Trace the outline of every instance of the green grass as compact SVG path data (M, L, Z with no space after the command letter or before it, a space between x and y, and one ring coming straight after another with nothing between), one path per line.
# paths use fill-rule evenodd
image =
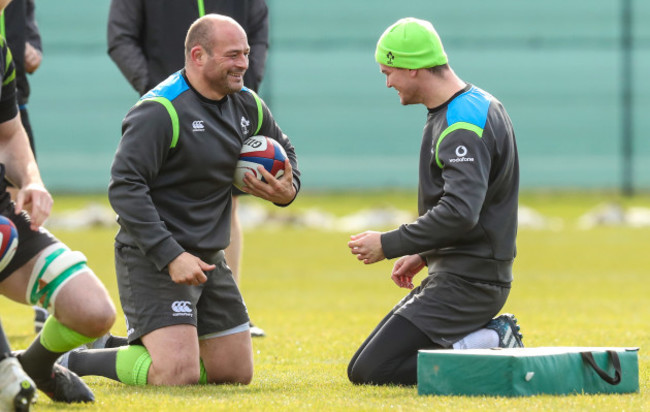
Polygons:
M605 193L523 193L520 203L563 222L561 230L520 229L513 289L505 309L518 315L527 346L639 346L640 393L625 395L536 396L523 398L418 396L415 387L368 387L349 384L346 375L347 361L382 316L405 294L388 279L392 261L365 266L349 255L346 243L351 233L316 230L291 226L246 230L242 290L254 322L267 331L268 337L254 340L256 375L250 386L201 386L177 388L130 387L101 378L85 378L98 398L93 406L55 405L41 395L35 411L73 410L154 411L273 410L520 410L648 410L650 404L648 367L650 363L646 348L650 347L650 252L650 228L602 227L590 230L578 229L577 218L592 208L611 199L630 206L650 207L650 195L621 199ZM388 206L415 211L415 193L377 191L366 193L304 193L289 209L274 209L275 214L286 215L318 207L340 217L368 207ZM114 227L79 231L55 230L55 234L72 247L83 251L118 303L114 276L112 242ZM31 310L2 298L0 302L3 323L14 348L24 348L33 339ZM87 205L88 197L55 196L55 212ZM120 313L113 331L122 335L126 329ZM95 196L92 200L105 203L104 196ZM244 201L262 203L251 198Z

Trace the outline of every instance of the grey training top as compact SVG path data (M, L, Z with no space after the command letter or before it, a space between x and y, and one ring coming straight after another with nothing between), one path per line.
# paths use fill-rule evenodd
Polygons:
M231 191L236 162L244 140L252 135L265 135L278 141L284 147L293 168L293 179L297 193L300 188L299 172L294 148L278 126L264 102L247 88L217 101L206 99L191 87L183 71L178 71L142 97L127 114L122 124L123 134L112 165L109 189L109 200L118 217L120 229L116 237L117 242L137 247L161 269L182 252L212 254L227 247L230 240Z
M418 207L420 217L414 222L382 235L381 240L385 256L390 258L419 253L426 258L430 273L445 272L490 282L507 283L512 281L512 265L516 252L515 244L517 228L519 170L516 143L512 123L502 104L488 93L472 85L469 85L444 104L429 111L422 144L420 159Z

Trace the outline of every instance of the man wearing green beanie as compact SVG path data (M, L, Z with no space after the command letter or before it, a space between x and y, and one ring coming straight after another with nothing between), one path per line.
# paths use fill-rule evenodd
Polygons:
M389 27L381 36L377 44L375 58L386 78L386 87L397 89L402 105L421 104L428 108L420 155L418 201L419 219L384 233L369 231L351 236L348 246L360 261L369 264L388 258L399 258L392 269L391 278L397 286L412 289L384 318L356 352L348 366L348 376L353 383L413 385L417 383L417 354L420 349L460 349L502 347L523 347L516 318L510 314L497 315L505 304L510 291L517 227L519 173L517 149L512 123L502 104L488 93L460 79L450 67L441 41L431 22L405 17ZM413 277L426 266L428 270L419 286L414 288Z

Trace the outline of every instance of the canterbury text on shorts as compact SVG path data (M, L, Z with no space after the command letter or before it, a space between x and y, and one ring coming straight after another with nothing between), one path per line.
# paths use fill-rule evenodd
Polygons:
M215 269L205 273L208 279L203 285L193 286L174 283L166 269L161 271L136 247L122 244L118 242L115 247L115 261L120 299L127 323L127 337L130 343L136 341L146 334L163 327L181 324L190 324L196 326L199 337L208 336L217 336L222 332L246 325L247 331L249 319L246 306L235 282L230 269L226 264L224 251L220 251L211 257L199 256L205 261L216 265Z

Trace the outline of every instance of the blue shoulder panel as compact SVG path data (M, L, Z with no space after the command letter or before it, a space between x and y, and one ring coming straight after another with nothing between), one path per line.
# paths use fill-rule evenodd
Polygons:
M177 72L171 75L157 86L142 96L140 100L156 97L163 97L171 101L190 88L179 70Z
M178 142L180 132L178 115L171 101L190 88L182 75L180 70L170 76L156 87L148 92L140 98L136 105L138 105L146 101L156 101L164 106L168 112L171 120L172 128L172 136L170 148L175 148Z
M488 110L492 97L486 92L474 86L472 86L468 91L458 96L449 104L447 114L447 124L450 126L459 122L470 123L483 129L486 122Z

